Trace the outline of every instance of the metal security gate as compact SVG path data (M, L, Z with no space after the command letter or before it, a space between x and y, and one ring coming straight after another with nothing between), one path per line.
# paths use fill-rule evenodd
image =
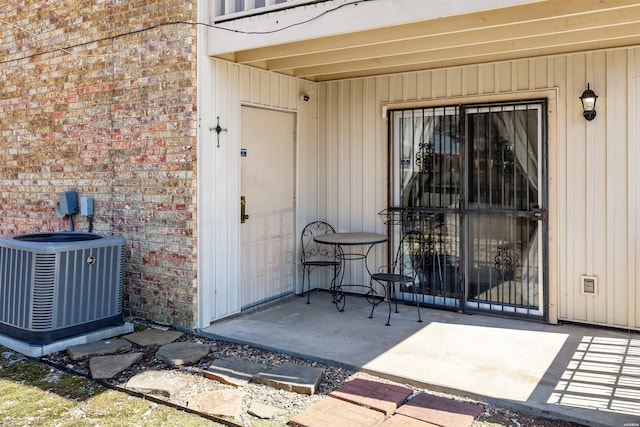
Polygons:
M390 195L389 208L384 213L389 224L393 242L398 240L405 231L418 229L426 236L428 255L423 266L419 266L419 299L423 304L466 310L476 310L537 317L545 317L546 213L543 208L546 204L546 103L542 101L529 101L525 103L517 103L410 109L391 112ZM399 292L406 299L414 298L413 294Z

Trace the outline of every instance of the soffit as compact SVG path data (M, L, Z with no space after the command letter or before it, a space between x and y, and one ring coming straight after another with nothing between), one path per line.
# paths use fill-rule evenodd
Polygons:
M640 3L628 0L548 0L535 3L377 28L349 33L281 43L259 48L225 52L216 56L239 63L313 81L324 81L489 62L634 45L640 45Z

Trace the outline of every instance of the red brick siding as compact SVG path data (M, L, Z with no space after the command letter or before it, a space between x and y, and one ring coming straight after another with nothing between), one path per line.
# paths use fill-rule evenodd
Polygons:
M125 313L189 328L195 327L196 313L196 27L188 24L163 25L152 29L144 29L163 23L196 20L196 2L180 0L26 0L0 3L0 18L25 30L2 24L0 42L0 234L68 230L69 220L58 218L55 212L58 192L72 189L95 198L94 232L119 235L127 238L126 263ZM75 215L76 230L87 230L86 218Z

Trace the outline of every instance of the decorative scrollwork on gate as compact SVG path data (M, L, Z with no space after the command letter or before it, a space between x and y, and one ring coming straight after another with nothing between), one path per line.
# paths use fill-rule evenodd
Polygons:
M435 160L434 158L435 152L435 148L433 142L420 142L418 147L419 149L415 156L415 162L420 172L433 173Z
M494 157L495 159L501 167L504 174L510 174L514 172L514 157L513 144L508 140L502 137L498 137L495 142L495 152Z
M501 281L512 281L516 279L519 266L519 261L517 255L513 253L512 245L505 243L507 244L498 245L498 253L494 259L495 263L494 265Z

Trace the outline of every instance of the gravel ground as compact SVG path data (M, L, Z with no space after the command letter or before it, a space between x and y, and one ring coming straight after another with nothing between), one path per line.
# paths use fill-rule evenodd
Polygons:
M284 426L291 417L324 398L331 392L351 380L358 377L372 378L384 382L391 382L363 373L332 366L328 366L278 353L266 351L248 346L184 334L178 341L189 341L210 344L212 351L195 366L171 367L155 357L158 346L151 346L140 349L134 345L132 352L144 351L143 359L112 379L104 381L109 385L123 388L128 380L135 375L147 369L162 369L169 375L183 376L188 378L188 386L179 393L163 399L173 404L186 407L192 397L202 392L234 387L216 382L205 377L203 372L216 358L235 357L260 363L272 368L285 363L295 363L322 368L324 372L324 378L317 393L311 396L276 389L268 386L250 383L241 390L247 394L243 402L243 412L235 422L244 426ZM472 427L495 427L502 426L525 427L578 427L578 424L515 412L486 403L446 394L423 390L428 393L482 405L484 410L473 422ZM66 352L59 352L43 357L44 361L90 377L89 361L72 361ZM249 414L249 406L254 403L261 403L282 409L287 413L272 420L261 420ZM418 391L414 386L404 385Z

